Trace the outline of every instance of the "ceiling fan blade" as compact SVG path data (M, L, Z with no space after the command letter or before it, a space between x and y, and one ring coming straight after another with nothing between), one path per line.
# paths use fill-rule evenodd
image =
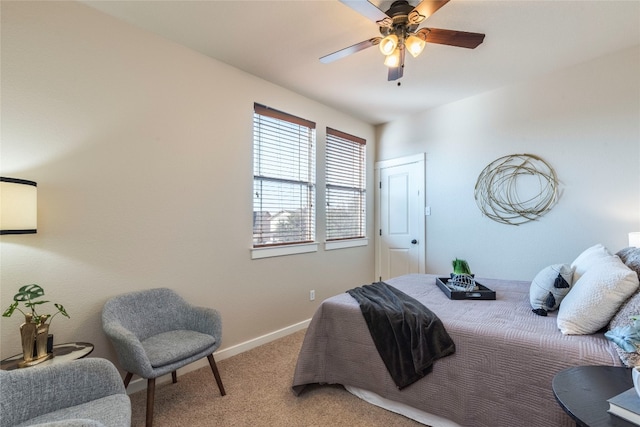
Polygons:
M376 38L369 39L348 47L324 56L319 59L323 63L329 63L345 57L370 47L379 44L381 37L374 37Z
M401 49L400 52L400 59L399 66L397 67L389 68L388 73L388 81L392 81L400 79L403 75L404 68L405 50L406 49Z
M426 35L426 42L473 49L482 43L485 37L485 34L460 31L430 28L423 28L417 31Z
M420 22L429 17L447 3L450 1L448 0L424 0L413 9L416 11L425 18L420 18Z
M388 17L386 13L381 10L374 4L369 1L365 0L340 0L340 2L351 8L365 17L371 20L371 21L376 22L383 20Z

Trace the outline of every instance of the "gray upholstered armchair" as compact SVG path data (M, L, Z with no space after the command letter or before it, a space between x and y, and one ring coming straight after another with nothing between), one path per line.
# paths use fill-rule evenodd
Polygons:
M146 426L151 427L153 422L155 379L160 376L171 373L173 382L177 382L176 373L177 369L205 357L208 359L220 392L224 397L225 391L212 353L220 346L222 333L221 317L216 309L192 306L171 289L159 288L120 295L109 300L103 308L102 317L104 331L114 345L121 367L128 372L123 383L127 387L134 373L147 380L147 393Z
M89 358L55 364L0 372L0 427L29 426L72 426L131 427L131 405L118 371L112 363L105 359L95 358Z

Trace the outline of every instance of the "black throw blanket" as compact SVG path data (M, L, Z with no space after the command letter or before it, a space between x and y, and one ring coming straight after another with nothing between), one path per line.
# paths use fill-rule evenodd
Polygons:
M418 301L399 290L383 282L378 282L347 291L359 304L376 347L391 376L399 389L406 387L431 372L433 363L436 359L455 353L455 345L445 329L440 319L430 310Z

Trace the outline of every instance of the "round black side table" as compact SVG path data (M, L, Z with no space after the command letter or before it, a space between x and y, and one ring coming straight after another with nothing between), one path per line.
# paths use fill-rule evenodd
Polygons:
M94 348L93 344L85 342L72 342L70 343L58 344L53 346L53 353L54 357L34 366L45 366L71 360L83 358L90 354ZM21 353L4 359L0 362L0 369L5 370L18 369L18 363L23 360L23 354Z
M557 401L563 409L576 423L577 427L635 427L635 424L629 422L607 412L609 406L608 399L633 387L631 368L604 366L579 366L563 370L556 374L552 382L553 391Z

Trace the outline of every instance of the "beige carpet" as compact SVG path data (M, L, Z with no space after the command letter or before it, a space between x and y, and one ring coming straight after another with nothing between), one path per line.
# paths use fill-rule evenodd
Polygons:
M350 394L342 386L315 386L298 397L294 395L290 388L296 361L305 331L301 331L220 362L218 366L227 394L221 398L210 368L204 368L179 376L176 385L169 382L156 386L154 427L173 426L351 426L423 426L417 422L369 404ZM134 427L144 426L145 416L146 390L131 395Z

